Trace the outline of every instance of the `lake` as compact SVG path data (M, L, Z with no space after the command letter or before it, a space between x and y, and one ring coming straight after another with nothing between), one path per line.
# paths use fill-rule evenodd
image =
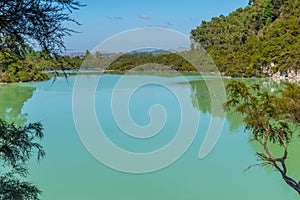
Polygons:
M244 132L244 127L236 114L228 113L226 117L222 115L222 111L211 112L211 100L206 85L206 79L214 85L214 77L189 76L183 77L189 84L182 82L182 77L145 76L137 75L124 77L132 80L149 82L136 89L132 94L130 100L125 99L128 91L133 89L132 85L124 84L115 89L114 87L124 76L120 75L112 75L106 74L98 81L99 75L80 75L79 78L98 84L95 91L93 91L95 104L93 108L103 131L111 142L127 152L134 152L140 154L151 152L161 149L174 139L181 123L192 123L194 115L199 117L198 127L192 142L187 150L183 152L181 157L161 168L157 166L144 166L142 162L140 167L145 167L150 172L128 173L115 169L122 168L122 159L118 161L112 156L111 164L101 162L86 149L82 140L85 134L90 134L94 130L88 130L79 134L77 130L80 125L76 122L72 108L74 100L73 88L76 76L70 76L68 80L59 77L55 82L50 81L33 83L24 83L0 85L0 117L20 125L27 122L42 121L45 131L45 138L41 141L46 151L46 157L39 162L33 159L30 165L30 181L37 185L43 192L41 198L45 200L142 200L194 200L198 199L211 200L231 200L235 199L252 200L257 199L290 200L299 199L296 193L285 184L278 173L272 169L256 167L244 172L249 165L257 163L255 155L258 145L249 142L248 134ZM210 121L223 119L225 123L219 139L210 153L203 158L199 160L199 151L209 127ZM154 123L160 125L161 121L165 122L161 129L157 130L158 134L143 138L147 131L138 133L140 137L130 135L131 125L121 117L117 123L115 119L115 114L123 116L123 105L127 106L136 127L147 129L147 125ZM270 79L247 79L246 82L256 82L262 85L267 90L277 89L280 85ZM292 174L299 180L299 161L288 160L288 164ZM299 142L293 142L291 148L291 156L296 155L299 150ZM93 119L81 115L79 120L85 124L89 124ZM88 86L87 90L77 88L80 96L89 95ZM180 110L180 106L194 114L190 118ZM129 163L128 170L139 170L139 166ZM115 110L111 109L113 95L115 95ZM175 97L183 96L184 104ZM154 114L149 116L148 110L154 109ZM218 103L218 94L212 97ZM102 150L103 154L113 153ZM120 123L126 128L119 128ZM168 159L164 157L156 157L160 159ZM159 159L153 161L159 164ZM125 129L130 133L124 134ZM121 164L115 167L107 167ZM191 133L193 128L191 124Z

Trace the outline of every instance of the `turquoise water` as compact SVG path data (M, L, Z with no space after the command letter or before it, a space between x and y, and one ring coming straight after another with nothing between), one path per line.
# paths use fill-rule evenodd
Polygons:
M237 199L250 200L259 199L290 200L299 199L295 192L285 185L278 174L271 169L259 168L253 168L245 173L244 171L249 165L257 163L255 155L256 145L248 142L248 136L237 116L233 114L228 114L225 120L225 124L220 138L213 150L203 160L197 157L211 118L219 118L218 114L211 116L210 109L210 99L204 82L201 77L186 77L192 84L182 84L177 77L160 77L160 80L173 89L188 94L189 104L200 117L199 128L194 141L182 157L169 166L154 172L138 174L125 173L110 168L100 162L91 155L83 145L77 132L73 118L72 107L73 88L75 77L69 77L68 82L63 78L58 78L52 85L51 81L36 83L4 85L0 86L1 106L0 112L2 118L21 124L34 121L41 121L45 129L45 137L42 143L47 153L46 158L39 162L33 160L30 165L30 181L36 184L43 192L41 199L46 200L157 200L194 200L198 199L211 200L227 200ZM172 91L156 84L149 84L142 87L134 93L129 103L129 110L135 123L141 126L145 126L151 122L148 111L151 106L159 103L164 107L167 114L166 122L159 135L146 139L134 138L123 133L114 120L110 109L111 97L115 83L120 79L121 75L105 75L97 88L95 99L95 106L96 114L103 127L107 137L114 143L123 149L134 152L149 152L161 148L174 138L180 119L179 103ZM290 161L291 173L299 178L299 163ZM268 80L262 83L267 88L277 86ZM99 76L87 75L81 75L85 78L92 80ZM291 155L298 153L299 149L294 144ZM134 76L138 79L145 79L145 76ZM122 104L122 99L119 99L117 103ZM257 82L253 79L248 81Z

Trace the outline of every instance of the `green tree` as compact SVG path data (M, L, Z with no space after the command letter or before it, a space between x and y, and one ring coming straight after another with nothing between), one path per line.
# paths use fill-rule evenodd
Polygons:
M41 123L31 123L27 125L23 126L17 126L13 124L9 124L6 122L0 119L0 162L2 167L0 170L0 200L21 200L25 199L27 200L32 199L36 200L41 192L38 187L28 182L24 181L19 177L26 178L28 175L28 170L26 166L27 163L32 156L33 152L36 151L39 159L45 156L45 153L42 146L36 141L43 138L43 129Z
M56 54L65 49L63 39L66 35L70 35L74 31L66 27L63 22L73 22L78 23L69 15L75 10L82 6L78 1L74 0L29 0L9 1L5 0L0 2L0 51L9 51L16 54L21 55L21 51L23 46L29 43L35 43L39 44L41 48L52 54Z
M265 4L265 6L263 12L263 21L265 25L270 24L272 21L274 17L273 14L273 6L271 2L271 0L267 0Z
M260 166L271 166L279 172L286 183L300 194L300 182L298 182L288 175L288 167L286 164L286 160L288 156L288 150L289 142L294 138L293 134L299 127L299 120L300 106L299 102L300 96L300 86L295 84L287 84L286 89L279 91L279 96L261 90L260 86L255 84L250 86L237 81L229 82L226 87L229 99L223 106L228 110L232 109L241 114L246 127L251 133L251 139L260 144L262 148L262 152L257 152L257 155L261 161ZM270 147L271 144L280 145L282 148L282 154L280 155L275 154Z
M18 1L0 1L0 82L6 82L31 81L40 81L50 78L41 72L42 70L51 68L52 70L60 67L60 69L72 68L73 61L68 62L60 56L65 51L64 41L64 37L70 35L75 31L65 26L66 22L71 22L80 24L71 17L72 12L83 6L79 1L75 0L22 0ZM39 46L41 50L37 55L30 46Z
M6 0L2 0L0 3L0 79L8 79L8 82L14 82L25 79L28 75L31 80L43 80L42 74L37 73L33 70L34 66L30 60L26 60L27 55L33 52L31 48L28 48L30 44L38 44L42 50L41 56L45 52L45 57L50 57L57 61L59 54L63 52L65 48L63 40L65 36L75 32L65 26L66 22L73 22L79 24L70 16L73 11L78 9L82 6L77 0L20 0L16 1ZM36 151L39 159L45 155L44 150L37 140L43 138L43 129L41 123L30 123L24 126L17 126L14 124L9 124L0 118L0 162L1 166L0 171L0 200L20 200L39 199L38 195L41 191L35 186L23 180L28 176L27 163L32 156Z
M219 70L229 76L236 77L266 77L271 76L279 71L282 74L292 70L296 71L299 70L299 58L300 38L300 28L299 23L300 7L300 2L292 0L258 0L248 2L251 4L244 8L240 8L234 11L227 16L214 17L209 21L204 21L196 28L191 31L191 38L196 42L207 50L216 64Z

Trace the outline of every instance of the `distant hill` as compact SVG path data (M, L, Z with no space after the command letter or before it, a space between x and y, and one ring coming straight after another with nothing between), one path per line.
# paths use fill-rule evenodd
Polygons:
M131 54L135 54L139 53L148 52L153 54L168 53L170 52L167 50L160 49L150 48L144 48L142 49L135 50L130 52Z
M231 13L227 16L222 15L218 17L214 17L209 21L202 21L201 25L191 31L191 38L198 44L205 48L214 60L220 71L230 76L237 77L259 77L284 75L295 76L300 67L300 0L250 0L249 5L244 8L240 8Z
M187 49L183 47L179 47L176 49L166 49L168 50L163 49L149 48L144 48L136 50L135 50L129 53L136 54L136 53L149 52L153 54L153 55L158 54L169 53L180 52L188 50L189 49Z
M71 58L78 57L84 58L83 57L85 56L86 52L71 52L65 55L66 56L67 56Z

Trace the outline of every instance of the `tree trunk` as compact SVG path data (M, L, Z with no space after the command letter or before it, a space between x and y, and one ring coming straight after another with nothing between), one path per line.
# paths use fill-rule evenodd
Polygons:
M282 175L282 176L286 183L296 191L297 191L299 195L300 197L300 182L297 183L295 180L285 175Z

